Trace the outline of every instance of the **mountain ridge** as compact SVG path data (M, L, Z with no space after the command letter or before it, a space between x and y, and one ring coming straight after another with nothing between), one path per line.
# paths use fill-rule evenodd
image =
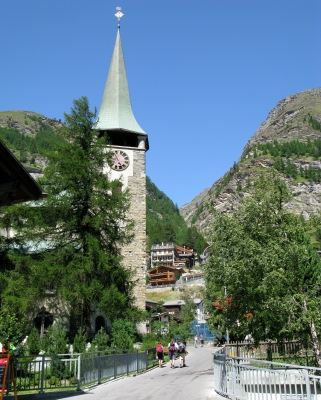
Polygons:
M321 171L321 154L316 157L313 149L321 144L321 108L321 88L305 90L287 97L279 101L275 107L269 112L267 117L254 134L246 143L237 163L210 187L204 190L189 203L182 206L180 211L189 226L196 226L206 238L210 233L210 227L214 217L210 210L213 206L218 212L227 213L232 213L237 207L243 197L249 195L249 188L258 175L274 168L279 170L293 196L291 201L287 204L287 208L296 213L301 214L308 220L310 214L321 209L321 182L308 177L307 171ZM293 149L304 145L305 149L309 149L306 154L297 155ZM292 167L293 176L288 173Z

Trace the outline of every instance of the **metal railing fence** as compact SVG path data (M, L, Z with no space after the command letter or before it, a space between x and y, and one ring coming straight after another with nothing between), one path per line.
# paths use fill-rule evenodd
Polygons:
M155 355L155 348L142 351L112 350L73 354L65 354L43 355L36 358L32 357L25 357L14 360L14 365L17 389L19 392L28 391L38 391L42 393L46 390L61 388L73 388L80 390L81 386L86 386L94 384L99 384L103 381L147 369L156 364Z
M213 353L214 361L214 389L218 394L232 399L249 400L316 400L321 394L321 368L311 368L298 365L278 363L239 357L227 357L225 353L225 349L222 348Z

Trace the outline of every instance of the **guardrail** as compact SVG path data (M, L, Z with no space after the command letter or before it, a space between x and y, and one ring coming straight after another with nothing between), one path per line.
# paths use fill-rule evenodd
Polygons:
M36 358L30 357L25 357L15 360L14 364L17 390L21 392L34 390L42 393L46 390L61 388L72 388L80 390L81 386L86 386L94 384L99 384L105 380L116 378L120 376L144 370L155 364L155 348L147 350L131 352L127 350L116 350L74 354L63 354L43 355Z
M218 394L232 399L249 400L310 400L317 399L321 392L321 368L312 368L291 364L287 364L237 357L230 357L226 356L224 347L213 353L214 363L214 389Z

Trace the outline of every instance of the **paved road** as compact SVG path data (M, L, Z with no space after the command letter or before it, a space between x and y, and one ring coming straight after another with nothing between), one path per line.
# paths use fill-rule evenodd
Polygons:
M179 363L177 359L175 369L171 369L169 362L162 368L156 368L148 371L137 376L126 377L97 386L91 389L80 392L66 392L24 395L19 395L19 400L55 400L59 399L70 400L125 400L129 399L134 400L208 400L225 400L216 394L213 389L213 347L208 347L198 348L188 347L189 354L186 358L187 367L183 368L178 368ZM13 396L6 396L5 400L13 400Z
M178 361L176 361L176 369L171 369L168 362L163 368L156 368L152 370L134 377L126 377L122 379L95 387L84 394L80 395L81 400L123 400L127 399L142 400L153 400L164 399L169 400L173 399L178 400L207 400L217 398L214 393L213 386L213 347L196 348L188 347L189 354L186 358L186 368L178 368ZM73 396L66 398L75 400L79 396Z

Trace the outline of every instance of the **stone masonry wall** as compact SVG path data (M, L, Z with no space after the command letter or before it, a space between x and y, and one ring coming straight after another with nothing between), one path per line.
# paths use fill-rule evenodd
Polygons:
M135 236L132 242L128 245L122 248L122 252L124 259L123 261L125 266L130 269L136 271L134 279L137 282L134 290L135 301L135 305L141 309L145 310L146 278L145 280L146 268L146 174L145 170L146 166L145 149L134 151L134 161L133 159L134 171L133 176L129 177L128 185L131 195L131 205L129 215L135 222L134 232Z

